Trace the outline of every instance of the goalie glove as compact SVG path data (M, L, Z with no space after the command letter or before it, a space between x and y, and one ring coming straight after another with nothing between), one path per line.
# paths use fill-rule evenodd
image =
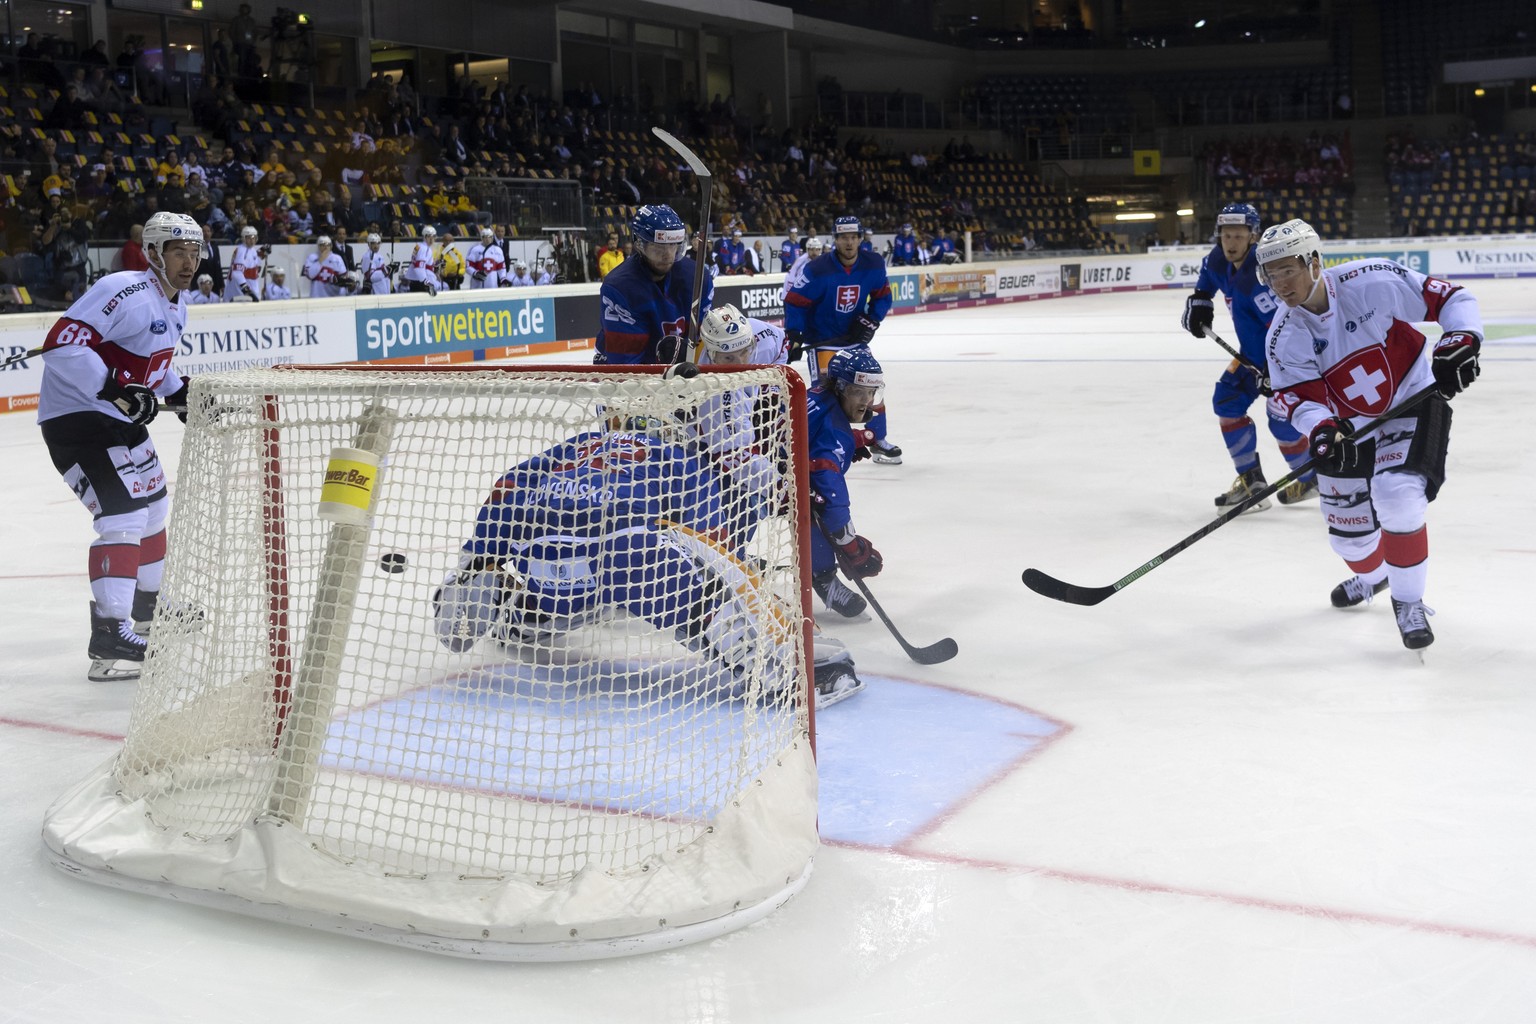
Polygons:
M152 389L140 384L129 382L120 382L110 371L105 382L96 397L111 404L133 424L141 426L146 425L154 419L158 411L158 399Z
M1205 331L1213 325L1214 315L1213 295L1197 290L1187 298L1181 321L1183 328L1195 337L1200 338L1205 336Z
M1337 475L1351 472L1359 467L1360 451L1352 437L1353 429L1349 422L1328 418L1317 425L1310 434L1310 453L1321 468Z
M1442 335L1433 352L1432 367L1437 386L1444 397L1451 398L1468 388L1480 374L1479 354L1480 350L1480 338L1468 331L1450 331Z
M879 322L865 315L859 315L853 322L846 336L847 342L850 346L859 345L868 345L879 327Z

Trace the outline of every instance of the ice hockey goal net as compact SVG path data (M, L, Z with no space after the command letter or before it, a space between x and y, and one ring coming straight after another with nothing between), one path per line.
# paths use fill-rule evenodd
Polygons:
M177 477L164 587L123 750L49 808L44 837L58 866L101 882L456 955L506 959L576 959L642 951L710 937L765 916L804 885L816 847L816 773L811 743L804 390L793 370L774 366L667 379L657 369L344 367L269 368L196 378ZM751 449L730 447L708 424L750 408Z

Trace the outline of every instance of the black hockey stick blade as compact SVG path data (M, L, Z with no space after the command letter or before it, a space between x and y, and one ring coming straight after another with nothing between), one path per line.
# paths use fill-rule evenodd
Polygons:
M1113 586L1099 587L1082 587L1067 583L1032 567L1024 571L1022 575L1023 582L1028 588L1045 597L1062 602L1085 606L1096 605L1115 593L1117 588Z
M1304 473L1314 468L1317 459L1310 459L1300 467L1230 508L1217 518L1141 565L1109 586L1097 587L1081 587L1064 582L1034 569L1026 569L1022 578L1027 587L1047 598L1076 605L1091 606L1102 602L1173 557L1295 481ZM1423 390L1354 431L1355 436L1364 436L1392 419L1405 415L1439 393L1432 384Z
M945 638L924 647L913 646L902 634L888 616L870 591L862 578L855 577L853 581L892 636L911 660L919 664L928 665L938 664L954 658L958 652L958 644L951 638Z

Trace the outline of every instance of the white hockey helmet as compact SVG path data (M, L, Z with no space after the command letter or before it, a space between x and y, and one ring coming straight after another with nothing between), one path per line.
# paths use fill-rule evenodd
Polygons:
M381 244L381 237L376 233L369 233L366 237L366 243L371 246Z
M316 247L324 249L332 247L332 239L327 235L321 235L316 238Z
M807 253L819 253L824 249L825 244L821 238L813 235L807 238L804 246Z
M275 280L284 278L286 275L286 270L281 266L273 266L269 272L271 277Z
M438 233L433 225L427 225L422 230L422 237L427 240L434 239Z
M160 256L164 243L180 240L194 241L198 244L200 258L208 258L209 250L202 227L190 216L185 214L162 211L154 214L147 220L142 230L141 241L150 263L163 272L163 261ZM151 248L155 253L149 255Z
M257 230L254 226L246 225L241 232L242 243L248 239L253 241L258 238L258 234Z
M494 241L494 231L489 227L482 227L479 232L479 236L483 243Z
M520 272L528 270L528 265L523 259L519 258L514 262L514 269Z
M1265 230L1259 240L1255 253L1259 277L1267 285L1266 265L1291 257L1299 259L1308 265L1313 257L1321 258L1321 240L1315 230L1304 220L1294 219L1272 226Z
M197 286L201 288L205 286L212 287L213 281L211 275L205 273L197 276L196 281Z
M712 354L735 354L751 347L754 341L754 337L749 320L733 305L725 304L708 311L700 326L700 336L707 350Z

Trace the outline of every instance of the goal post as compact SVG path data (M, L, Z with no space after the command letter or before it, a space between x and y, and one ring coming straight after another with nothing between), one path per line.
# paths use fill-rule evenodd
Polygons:
M54 864L92 881L452 955L509 960L585 959L645 951L712 937L766 916L806 884L817 848L804 384L789 367L719 368L690 379L662 376L663 367L335 367L260 368L194 378L174 500L163 589L122 750L48 809L43 835ZM703 409L752 408L753 458L729 457Z

